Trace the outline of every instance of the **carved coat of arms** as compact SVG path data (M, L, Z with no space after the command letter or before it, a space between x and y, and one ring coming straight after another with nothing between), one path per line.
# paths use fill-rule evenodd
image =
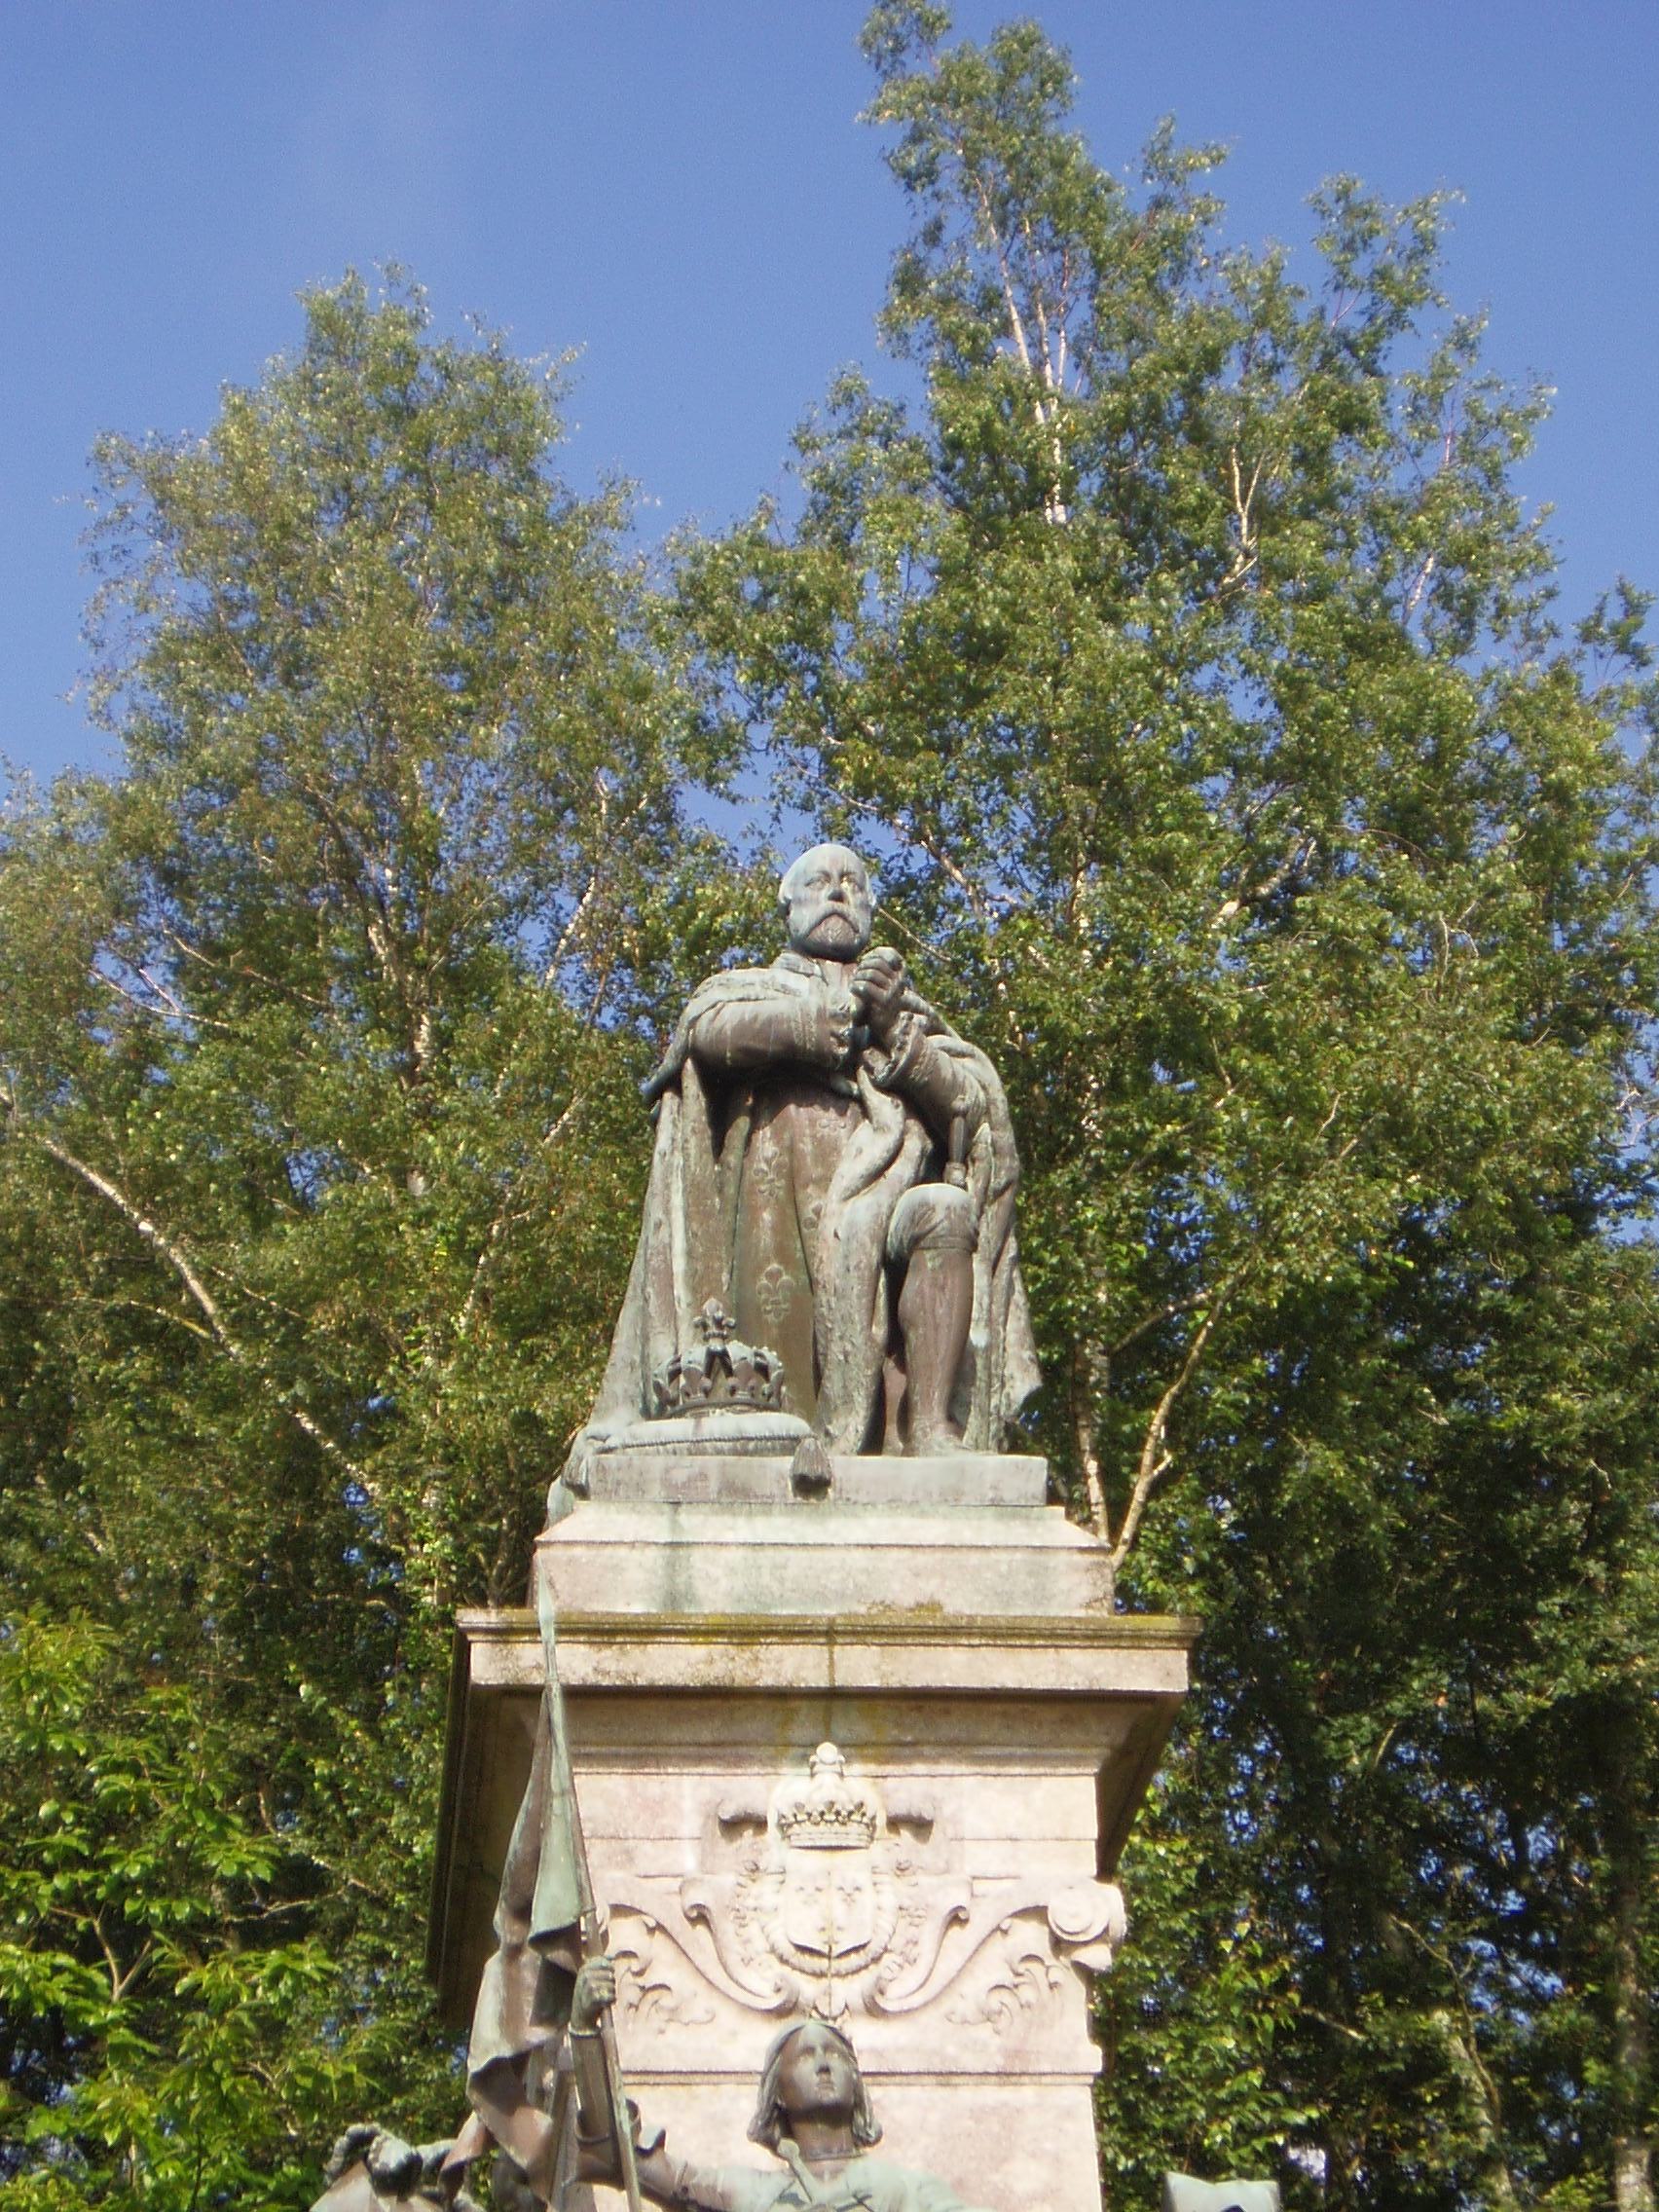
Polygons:
M890 1979L913 1957L926 1912L911 1853L889 1825L882 1800L870 1785L849 1777L841 1751L826 1742L812 1754L807 1774L787 1776L770 1794L763 1834L748 1849L736 1876L709 1877L683 1885L682 1902L687 1920L707 1927L725 1970L754 2002L772 2007L805 2007L832 2018L865 1996L864 1984L876 1972Z
M619 1885L609 1899L620 1926L611 1942L623 1966L623 2004L664 2026L708 2020L708 1998L718 1993L749 2009L770 2013L897 2015L940 2004L951 2022L1007 2035L1071 1981L1067 1970L1101 1972L1124 1931L1122 1898L1108 1882L1055 1884L1045 1872L978 1884L935 1862L935 1810L925 1801L886 1803L872 1781L851 1775L837 1746L824 1742L800 1770L784 1775L766 1796L726 1800L716 1817L730 1855L722 1866L686 1877L673 1893L634 1897Z
M826 2010L838 2010L832 1984L854 1980L888 1949L900 1920L902 1885L914 1886L914 1869L901 1863L880 1801L871 1789L848 1778L844 1758L833 1744L824 1744L812 1754L807 1778L789 1778L772 1793L764 1851L752 1856L731 1905L732 1924L757 1965L762 1953L805 1982L822 1983Z

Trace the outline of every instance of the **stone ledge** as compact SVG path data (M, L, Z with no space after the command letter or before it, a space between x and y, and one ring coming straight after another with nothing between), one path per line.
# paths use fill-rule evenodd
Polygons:
M559 1611L559 1641L644 1644L739 1641L771 1643L837 1641L954 1644L963 1641L1050 1646L1138 1647L1190 1651L1203 1628L1198 1616L1117 1614L1074 1619L1045 1615L929 1615L910 1610L841 1615L747 1613L655 1616L583 1608ZM456 1614L457 1635L472 1646L538 1640L536 1609L523 1607L462 1609Z
M1085 1697L1179 1695L1187 1683L1187 1658L1200 1628L1196 1620L1117 1615L1080 1619L1046 1616L791 1615L653 1615L562 1611L558 1621L561 1679L569 1690L770 1691L781 1694L888 1691L911 1695ZM458 1615L469 1679L480 1689L538 1691L542 1678L540 1638L533 1610Z
M897 1509L918 1507L1040 1508L1048 1503L1048 1461L1039 1456L959 1453L915 1457L887 1455L832 1457L830 1492L820 1496L798 1496L792 1486L790 1456L687 1449L682 1442L667 1438L659 1447L644 1441L594 1453L586 1467L587 1496L596 1502L768 1505L808 1513L840 1506Z

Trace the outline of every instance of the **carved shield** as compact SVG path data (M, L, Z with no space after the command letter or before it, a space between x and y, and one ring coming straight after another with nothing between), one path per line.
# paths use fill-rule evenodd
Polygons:
M876 1938L881 1918L873 1854L867 1849L784 1848L784 1880L778 1917L782 1934L795 1950L831 1961L866 1949Z

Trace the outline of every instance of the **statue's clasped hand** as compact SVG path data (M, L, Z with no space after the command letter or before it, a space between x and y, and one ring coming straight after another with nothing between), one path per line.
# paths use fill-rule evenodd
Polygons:
M608 1954L601 1954L584 1962L577 1972L571 1996L571 2028L572 2034L595 2034L601 2013L614 2004L616 1995L616 1974L613 1962Z
M891 1045L903 1012L907 976L902 955L892 946L879 946L866 951L858 964L850 983L855 1005L861 1012L872 1037L883 1047Z

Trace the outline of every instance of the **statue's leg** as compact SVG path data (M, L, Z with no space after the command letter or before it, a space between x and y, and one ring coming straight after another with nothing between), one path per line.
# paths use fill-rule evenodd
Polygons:
M962 1431L949 1413L951 1398L967 1346L973 1311L975 1216L966 1193L950 1186L927 1183L907 1192L895 1210L889 1237L889 1255L903 1273L897 1312L903 1348L906 1382L907 1447L911 1454L945 1454L963 1449Z

